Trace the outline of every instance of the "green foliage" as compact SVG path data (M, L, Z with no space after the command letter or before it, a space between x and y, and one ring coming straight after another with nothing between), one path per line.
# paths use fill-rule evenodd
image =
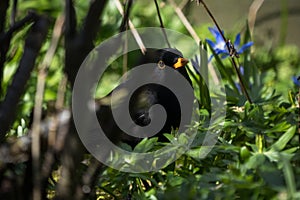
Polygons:
M239 89L237 85L237 78L234 69L228 60L223 60L214 53L213 65L216 65L221 74L226 89L227 101L226 107L227 111L225 123L220 125L220 135L217 143L208 155L204 158L198 158L201 153L203 134L209 128L203 125L209 116L210 112L209 102L205 97L208 93L202 77L191 71L196 87L195 95L205 106L199 111L202 121L196 122L197 135L192 147L189 151L167 167L156 172L142 173L125 173L107 167L97 181L97 193L98 199L120 199L128 197L135 199L179 199L300 199L300 182L296 180L300 175L300 160L299 137L297 133L297 106L296 96L297 92L290 77L294 75L299 75L300 57L298 48L294 46L283 46L270 48L254 46L254 52L247 51L238 59L244 68L244 74L242 78L254 103L250 104ZM17 120L10 134L20 136L27 133L30 119L30 113L33 108L37 74L38 68L36 68L27 86L27 90L19 107ZM57 92L62 76L62 67L64 63L64 46L61 42L49 69L46 85L44 104L46 110L57 97ZM10 49L4 73L4 95L21 58L22 54L23 43L28 27L13 37L13 45ZM150 6L148 1L136 1L131 12L131 18L136 27L159 26L154 4ZM117 33L122 19L111 0L103 17L103 26L96 40L96 44ZM29 9L34 9L55 18L62 12L62 0L48 1L23 0L19 2L21 17ZM118 79L122 74L122 59L118 59L111 67L102 81L102 90L95 94L97 97L107 94L116 84ZM185 33L187 33L180 21L170 17L174 15L174 11L166 2L161 11L166 27ZM158 142L156 138L142 140L133 150L127 145L121 147L134 152L144 152L153 151L165 146L167 144ZM166 134L174 149L184 146L188 141L186 134L179 135L173 134ZM88 7L88 1L81 0L76 2L76 8L78 12L78 18L82 19ZM204 30L200 38L208 38L207 25L197 27L197 30ZM41 62L50 42L49 37L40 56L37 65ZM251 41L250 36L246 30L244 41ZM49 193L53 193L55 182Z
M299 57L298 49L288 46L272 49L272 54L257 50L254 54L247 50L238 61L244 65L243 80L254 102L253 104L249 104L237 86L237 77L230 62L222 60L215 54L214 64L218 66L226 87L227 101L227 111L226 120L217 144L205 158L200 160L201 142L193 146L185 155L181 157L173 164L159 171L145 174L135 174L134 178L129 174L107 169L105 174L101 178L99 191L111 191L111 194L124 197L130 196L134 199L237 199L299 199L300 184L296 180L300 174L298 169L300 161L299 152L299 137L296 133L297 119L297 108L289 100L286 88L293 89L290 75L297 73L295 67L299 67ZM143 152L153 150L164 144L157 144L156 139L144 140L134 149ZM289 69L288 75L279 72L276 68ZM192 74L194 80L200 84L202 77ZM278 90L277 84L284 86L285 90ZM244 41L250 41L250 35L246 34ZM173 135L166 135L172 141ZM270 73L274 73L276 76L270 77ZM291 70L290 65L295 66ZM196 88L202 88L201 84ZM201 140L199 136L195 140Z

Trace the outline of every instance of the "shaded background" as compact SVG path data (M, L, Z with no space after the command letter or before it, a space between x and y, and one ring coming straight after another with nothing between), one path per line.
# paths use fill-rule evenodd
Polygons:
M286 34L285 40L287 44L295 44L300 48L300 42L299 38L300 32L300 4L299 0L288 0L286 6L284 1L278 0L265 0L258 12L256 20L254 34L255 38L255 42L263 43L271 43L276 44L279 42L281 35ZM250 0L230 0L222 1L223 3L219 0L209 0L207 4L222 27L227 30L232 30L236 29L239 30L238 27L244 27L246 18L247 20L250 5L254 1ZM193 25L196 26L206 23L211 23L211 21L204 9L188 4L191 13L187 15ZM283 9L287 9L287 23L283 22L281 17ZM281 33L281 29L285 29L283 33ZM287 30L286 28L282 26L287 26Z

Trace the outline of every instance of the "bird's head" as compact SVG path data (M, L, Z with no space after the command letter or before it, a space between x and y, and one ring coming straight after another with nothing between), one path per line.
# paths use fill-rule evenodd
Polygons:
M166 49L162 49L158 50L159 57L158 58L158 65L160 68L164 68L166 66L172 67L177 70L183 67L185 67L188 62L189 62L188 59L184 58L183 57L182 53L176 49L170 48L164 48Z
M184 58L181 52L176 49L172 48L163 48L165 49L160 49L156 51L156 55L158 55L157 60L157 65L160 70L158 71L163 71L163 70L166 66L169 67L170 67L177 71L185 77L192 86L192 83L187 72L186 67L187 63L189 62L188 59Z

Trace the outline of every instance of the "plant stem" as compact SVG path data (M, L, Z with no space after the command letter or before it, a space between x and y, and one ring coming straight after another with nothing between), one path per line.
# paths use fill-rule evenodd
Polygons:
M157 4L157 0L154 0L156 7L157 13L159 18L161 29L162 27L162 31L164 35L166 42L169 48L171 48L171 46L166 33L164 27L162 19L160 12L158 2Z
M213 21L215 25L220 33L225 43L229 53L231 52L231 48L229 43L222 31L216 20L211 12L205 3L204 0L199 0L199 1L204 7L206 11L210 17ZM252 101L250 97L242 80L242 76L241 75L237 64L234 58L234 56L230 55L231 60L232 64L234 67L238 77L241 88L245 96L249 102L251 105L252 103Z

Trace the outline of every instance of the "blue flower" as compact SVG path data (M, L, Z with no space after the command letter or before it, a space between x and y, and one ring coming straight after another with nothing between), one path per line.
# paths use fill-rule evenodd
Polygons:
M300 76L292 76L293 83L297 86L300 87Z
M230 55L227 48L226 44L221 34L218 30L217 28L213 28L209 27L209 29L213 36L214 36L216 40L215 44L212 40L206 39L207 43L211 46L217 55L222 55L221 59L222 58L223 59L229 56ZM240 47L241 37L239 32L236 36L234 43L235 44L233 44L237 54L241 54L242 53L253 45L253 42L251 41L245 44ZM209 60L210 62L213 57L213 55L212 55ZM222 32L224 33L223 30Z

